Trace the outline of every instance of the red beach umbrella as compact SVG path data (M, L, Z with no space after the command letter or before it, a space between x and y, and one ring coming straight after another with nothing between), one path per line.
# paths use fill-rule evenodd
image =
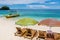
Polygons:
M46 25L52 27L60 27L60 21L59 21L55 19L44 19L46 20L43 20L37 24L40 25Z

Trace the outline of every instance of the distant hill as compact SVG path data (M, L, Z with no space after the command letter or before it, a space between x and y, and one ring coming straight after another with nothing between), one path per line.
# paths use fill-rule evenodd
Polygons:
M7 6L2 6L0 9L1 10L9 10L11 9Z

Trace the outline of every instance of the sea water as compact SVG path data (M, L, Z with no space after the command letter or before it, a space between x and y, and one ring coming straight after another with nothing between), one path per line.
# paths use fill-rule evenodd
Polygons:
M16 9L18 10L13 9L11 10L0 10L0 17L5 17L3 16L10 14L8 13L16 14L16 11L19 15L20 14L19 18L33 18L37 20L47 19L48 18L52 18L60 20L60 9ZM12 11L12 12L11 13L11 11ZM15 12L14 13L14 11L15 11Z

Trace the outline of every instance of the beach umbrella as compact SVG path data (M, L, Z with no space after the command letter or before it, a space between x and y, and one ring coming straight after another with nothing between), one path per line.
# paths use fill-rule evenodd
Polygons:
M30 25L34 25L38 23L39 22L31 18L23 18L19 20L16 22L17 25L26 26Z
M44 19L46 20L43 20L37 24L40 25L46 25L50 27L60 27L60 21L59 21L55 19Z
M40 25L47 25L47 28L48 26L50 31L51 31L51 27L60 27L60 21L59 21L55 19L44 19L46 20L43 20L37 24Z

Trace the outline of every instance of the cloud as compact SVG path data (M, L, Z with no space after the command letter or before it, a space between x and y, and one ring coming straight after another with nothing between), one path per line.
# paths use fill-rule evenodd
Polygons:
M51 10L52 9L60 9L60 6L58 4L57 6L55 5L51 6L49 6Z
M28 5L28 8L33 9L48 9L49 7L45 5Z
M0 4L23 4L34 3L36 2L39 3L37 2L41 3L45 3L45 1L50 1L48 0L0 0Z
M57 4L57 2L51 2L48 4Z

